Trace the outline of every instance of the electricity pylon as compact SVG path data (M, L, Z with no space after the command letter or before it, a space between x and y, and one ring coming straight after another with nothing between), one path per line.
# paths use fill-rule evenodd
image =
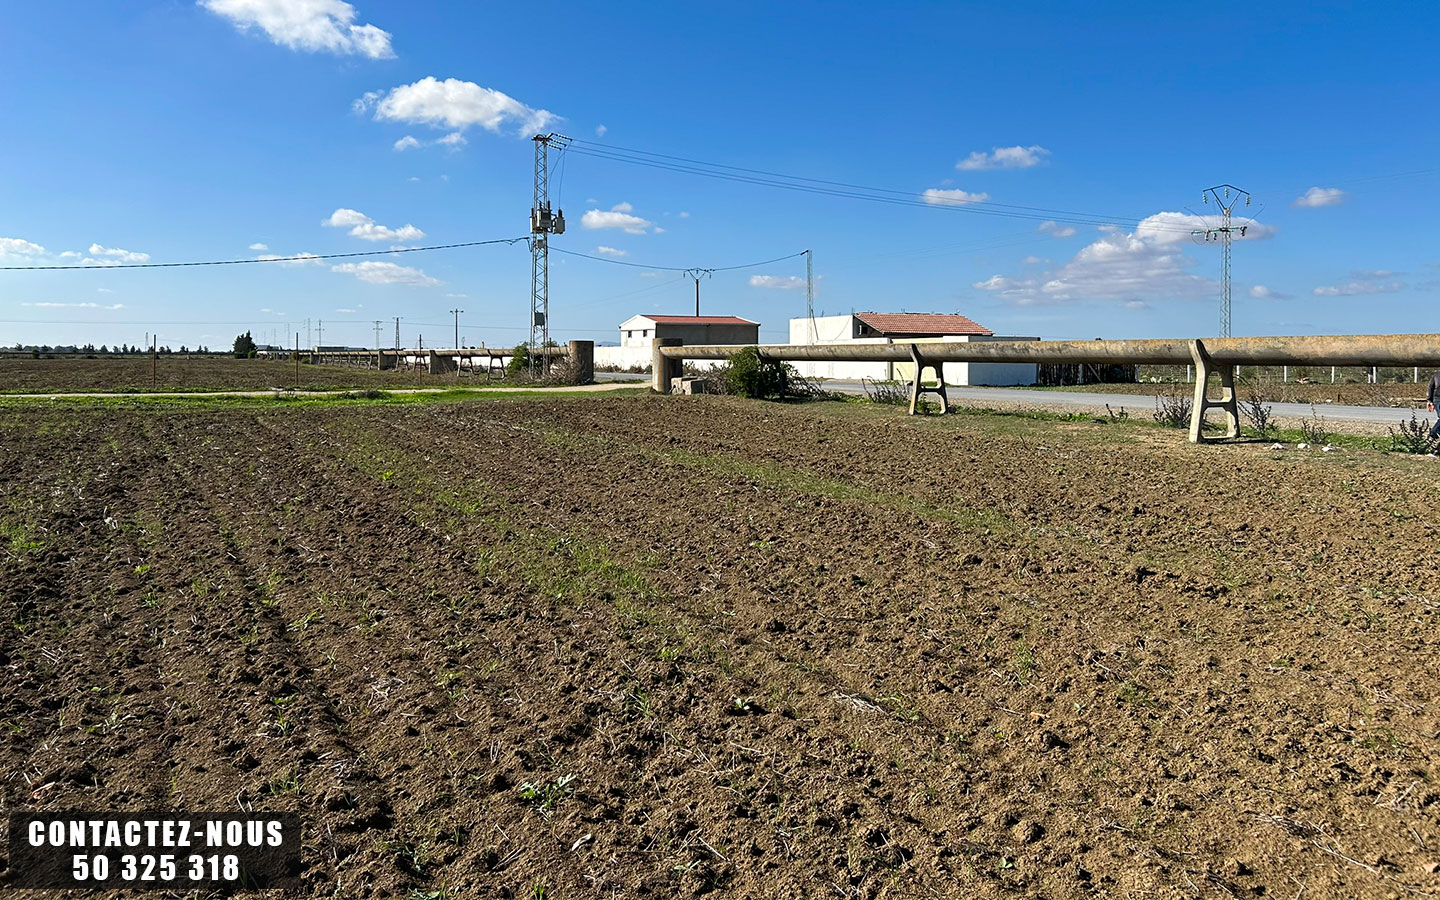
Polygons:
M548 356L544 353L550 342L548 298L548 235L563 234L565 226L562 209L552 216L548 192L549 169L548 162L548 150L552 145L563 151L570 138L554 133L533 136L535 145L534 168L534 196L530 219L530 242L532 253L532 295L528 367L531 378L548 367Z
M1232 319L1231 260L1231 245L1233 233L1238 231L1241 236L1245 235L1248 224L1236 228L1232 226L1232 211L1242 198L1246 206L1250 205L1251 197L1248 192L1227 183L1207 188L1202 195L1202 202L1208 204L1212 196L1222 213L1222 224L1220 228L1194 230L1191 235L1202 236L1204 241L1219 240L1222 248L1222 268L1220 314L1220 337L1230 338Z

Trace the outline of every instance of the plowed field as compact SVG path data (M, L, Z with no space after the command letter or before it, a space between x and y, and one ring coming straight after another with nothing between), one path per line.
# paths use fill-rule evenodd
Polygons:
M305 895L351 897L1231 897L1403 897L1440 891L1440 688L1436 511L1440 474L1433 461L1355 453L1271 455L1258 446L1192 447L1170 432L972 415L920 420L857 404L764 405L720 398L596 398L407 406L185 409L20 405L0 409L0 802L6 808L295 810L306 824Z

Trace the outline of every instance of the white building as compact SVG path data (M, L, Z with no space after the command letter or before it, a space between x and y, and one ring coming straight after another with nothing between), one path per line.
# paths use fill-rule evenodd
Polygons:
M685 345L708 344L751 346L759 343L759 324L736 316L635 315L619 325L619 346L595 346L595 362L597 366L615 366L623 369L648 366L652 363L653 340L657 338L679 338ZM692 361L696 365L709 365L703 361Z
M806 345L885 344L920 344L934 342L957 342L1039 340L1033 337L999 336L965 316L952 314L862 312L835 316L791 318L789 343ZM1031 385L1037 380L1036 364L1023 363L977 363L949 362L944 364L945 383L951 385ZM854 362L802 362L792 364L805 377L846 380L912 380L913 363Z

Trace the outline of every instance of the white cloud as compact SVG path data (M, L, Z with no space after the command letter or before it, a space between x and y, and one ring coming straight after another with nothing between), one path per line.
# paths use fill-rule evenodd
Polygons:
M1274 299L1289 299L1290 295L1275 290L1265 285L1256 284L1250 288L1248 294L1253 299L1267 300Z
M752 275L749 280L750 287L785 290L804 289L806 285L806 279L794 276Z
M269 261L275 261L277 265L288 267L296 267L308 265L319 265L323 263L318 255L308 252L300 252L285 256L274 254L263 254L257 257L258 260Z
M447 298L451 298L460 299L467 298L469 295L465 293L447 293L443 295Z
M250 244L248 249L252 251L266 251L270 249L267 244L260 242Z
M654 271L648 271L640 274L640 277L645 278L657 278L661 277L662 273Z
M123 304L104 305L91 302L55 302L44 301L40 302L21 302L21 306L41 308L68 308L85 309L116 310L125 308Z
M394 142L393 147L394 151L399 152L417 148L421 146L421 141L410 135L406 135Z
M486 88L472 82L449 78L442 82L430 75L412 84L398 86L387 92L369 92L354 103L355 110L362 113L374 109L374 120L429 125L438 128L462 130L474 124L497 134L508 126L523 135L542 130L559 118L546 110L532 108L499 91Z
M993 148L990 153L975 151L955 165L958 170L983 170L1033 167L1044 163L1051 152L1037 144L1027 147L1018 146Z
M923 191L922 198L927 204L958 206L986 201L990 196L986 193L972 193L957 189L942 189L933 188Z
M1123 305L1125 309L1146 309L1150 308L1150 304L1144 301L1138 300L1125 301Z
M628 255L628 251L603 245L596 248L598 254L617 257L623 257Z
M435 141L439 145L456 149L469 143L460 131L454 131Z
M411 242L421 240L426 235L422 230L408 223L397 229L375 223L372 218L356 210L347 208L338 208L328 218L322 221L322 225L328 227L348 227L350 235L368 241Z
M421 270L388 262L368 261L359 263L346 263L332 266L332 271L352 275L363 281L374 284L394 284L432 286L442 284L439 280L425 274Z
M113 290L108 288L101 287L96 289L97 292L110 294L114 292Z
M616 205L609 211L594 209L585 212L580 221L583 228L592 230L616 228L630 234L645 234L646 230L654 227L654 223L646 219L631 214L633 207L627 201ZM655 228L656 233L662 229Z
M1143 219L1131 234L1112 228L1065 263L1023 278L998 274L972 285L977 290L988 292L1019 306L1082 301L1150 302L1174 299L1197 299L1215 294L1216 286L1212 280L1189 272L1196 262L1184 254L1194 228L1205 226L1203 217L1165 211ZM1247 223L1244 240L1258 240L1274 235L1274 228Z
M148 253L135 252L118 248L108 248L93 242L88 251L91 256L100 258L83 260L85 264L102 265L116 265L124 263L144 263L149 261L151 257Z
M350 230L350 235L369 241L409 242L418 241L425 236L423 231L412 225L408 224L396 229L374 223L369 223L355 227Z
M1048 263L1049 260L1032 255L1023 258L1020 262L1031 265L1044 263Z
M1050 234L1054 238L1061 239L1074 236L1078 231L1075 227L1068 225L1060 225L1053 221L1045 221L1036 229L1041 232Z
M356 9L342 0L200 0L199 5L229 20L242 32L255 28L260 29L276 44L297 50L329 52L344 55L359 55L374 59L394 58L390 34L374 25L355 25Z
M1351 272L1351 280L1343 284L1315 287L1312 293L1317 296L1335 297L1340 296L1356 296L1395 293L1405 289L1408 285L1394 277L1399 273L1388 270L1363 270Z
M366 224L373 221L370 217L356 210L345 208L337 208L329 217L322 221L322 226L335 227L351 227Z
M597 137L602 137L606 134L608 130L607 126L600 124L595 129L595 133Z
M351 308L336 308L335 311L336 313L345 314L355 314L358 310Z
M1338 205L1346 200L1347 194L1343 190L1336 188L1324 188L1316 186L1307 190L1304 194L1292 201L1292 206L1296 208L1315 208Z
M0 256L10 255L15 256L37 256L45 253L45 247L27 240L16 238L0 237Z
M687 211L682 211L678 214L680 218L689 218L691 214Z

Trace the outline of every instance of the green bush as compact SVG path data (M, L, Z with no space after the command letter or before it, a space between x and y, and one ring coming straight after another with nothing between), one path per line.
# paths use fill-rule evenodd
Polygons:
M513 379L521 377L528 371L529 359L529 342L523 342L514 348L514 354L506 365L506 376Z
M782 398L788 394L791 367L779 362L761 360L754 347L745 347L729 357L729 369L726 375L726 385L728 393L753 399Z

